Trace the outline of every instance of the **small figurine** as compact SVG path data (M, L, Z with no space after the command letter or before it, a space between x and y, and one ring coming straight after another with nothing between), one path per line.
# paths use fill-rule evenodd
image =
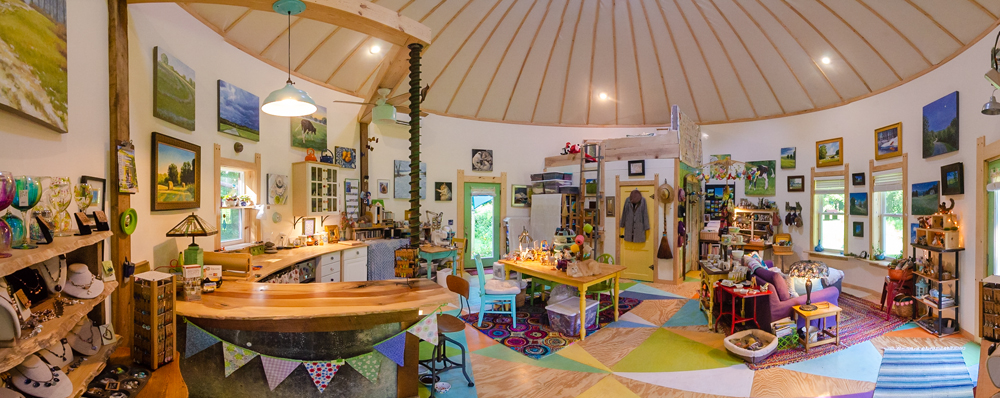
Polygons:
M946 205L943 201L938 207L938 213L943 215L950 214L951 214L952 211L955 205L954 199L950 198L949 197L950 205Z

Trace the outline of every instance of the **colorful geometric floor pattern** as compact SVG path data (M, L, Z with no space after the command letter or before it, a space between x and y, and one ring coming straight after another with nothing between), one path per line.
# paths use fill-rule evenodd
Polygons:
M884 347L961 347L964 359L971 375L978 375L979 345L959 337L934 338L911 322L879 337L818 358L758 371L751 370L740 360L729 355L722 343L723 335L710 332L695 299L699 281L689 274L682 285L637 283L623 290L622 297L641 294L645 301L613 323L586 338L542 359L529 358L505 347L468 325L461 340L470 351L471 373L476 385L469 389L460 371L453 370L442 376L453 385L452 390L440 397L668 397L691 398L741 397L803 397L872 398ZM428 391L424 388L419 396L428 397ZM649 299L644 295L655 295L663 299ZM474 284L472 296L478 295Z
M530 305L517 307L517 325L513 326L511 317L507 314L488 313L483 315L483 320L480 327L478 320L479 312L465 315L461 317L465 322L501 344L517 352L534 359L541 359L564 348L578 341L578 337L561 333L553 328L550 324L544 304L540 303L534 306ZM612 305L612 299L610 295L601 295L600 307L605 309L599 313L599 323L591 324L587 327L587 335L589 336L614 321L614 309ZM624 314L640 304L641 300L633 298L619 297L619 315Z

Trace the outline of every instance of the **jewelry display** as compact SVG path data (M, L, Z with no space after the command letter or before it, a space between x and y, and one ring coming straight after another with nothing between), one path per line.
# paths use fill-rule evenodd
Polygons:
M66 285L63 286L62 292L74 297L82 299L89 299L97 297L105 288L104 282L94 276L86 264L78 263L67 266L67 272Z
M13 385L19 390L29 395L41 397L66 397L72 394L73 387L71 382L62 382L68 380L59 367L47 364L36 355L30 355L12 371Z
M37 271L31 272L30 271L26 273L32 274L32 277L27 278L33 283L30 284L26 281L20 277L14 274L7 275L6 278L12 278L19 283L24 290L26 294L34 295L38 295L42 292L44 283L41 278Z
M66 265L66 258L64 254L34 265L34 268L38 268L42 270L42 278L48 288L54 293L60 293L62 290L62 286L65 282L64 276L65 272L63 270ZM57 268L57 270L53 271L53 267Z
M69 283L76 287L77 287L85 291L89 291L96 279L91 273L90 277L90 281L87 283L82 285L75 282L71 280Z
M61 367L63 367L74 361L74 356L72 350L69 345L67 338L63 338L58 345L58 347L52 346L38 350L43 360L44 360L51 365Z
M72 349L77 352L84 355L91 355L96 354L102 344L100 332L98 326L94 324L89 318L83 318L77 325L72 332L67 338Z
M67 210L74 198L72 190L72 183L68 177L52 177L50 184L44 195L44 199L47 204L48 208L52 213L50 221L55 227L54 236L64 237L65 236L72 236L72 219Z

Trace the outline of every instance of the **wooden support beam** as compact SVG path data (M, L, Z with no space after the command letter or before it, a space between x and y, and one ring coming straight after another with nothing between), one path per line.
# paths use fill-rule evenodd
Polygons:
M370 192L369 187L369 161L368 140L370 123L360 123L360 134L359 132L360 140L359 152L360 192ZM359 201L359 215L364 215L368 211L363 201Z
M120 214L130 208L130 195L118 193L118 164L117 147L120 142L130 141L129 112L129 77L128 26L127 0L108 0L109 95L110 122L109 129L109 163L108 180L112 183L108 186L109 218L116 221ZM113 235L110 239L110 258L114 265L116 275L120 277L119 286L112 294L112 318L115 329L122 337L121 347L131 347L133 332L132 284L130 276L125 278L122 267L123 262L131 257L131 237L123 232L119 223L111 222Z

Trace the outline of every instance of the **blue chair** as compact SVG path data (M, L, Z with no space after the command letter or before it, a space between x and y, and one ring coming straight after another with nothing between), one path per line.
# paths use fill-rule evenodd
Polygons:
M483 317L485 313L503 314L509 314L512 318L512 326L516 328L516 296L520 291L519 287L498 288L494 286L487 286L484 268L482 262L481 257L478 253L475 258L480 288L481 309L480 307L477 327L482 327ZM488 303L490 306L510 304L510 310L498 310L492 309L487 311L486 307Z

